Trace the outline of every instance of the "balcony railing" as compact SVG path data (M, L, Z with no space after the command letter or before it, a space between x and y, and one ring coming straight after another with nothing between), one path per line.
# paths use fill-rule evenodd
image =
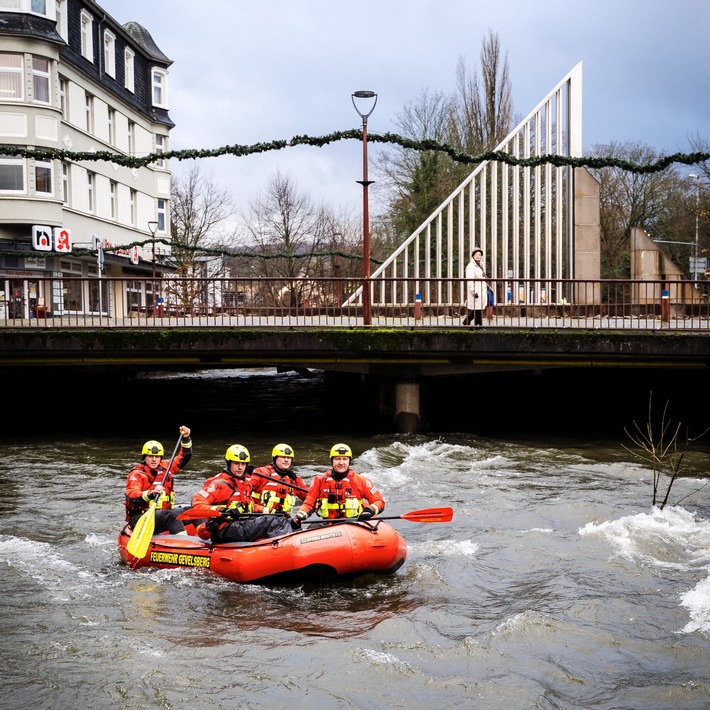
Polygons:
M13 279L6 277L0 295L0 328L175 328L240 327L273 328L362 327L361 278L219 278L215 279L46 277ZM559 328L706 331L710 326L710 306L707 281L516 279L489 279L493 303L483 311L484 328ZM382 278L368 283L372 294L372 327L459 328L465 312L466 281L461 279Z

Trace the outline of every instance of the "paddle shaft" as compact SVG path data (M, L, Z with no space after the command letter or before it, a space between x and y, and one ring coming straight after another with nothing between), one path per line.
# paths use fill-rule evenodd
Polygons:
M176 445L174 449L168 465L164 472L162 477L158 485L162 485L170 472L171 468L180 446L182 439L182 429Z
M242 517L254 517L266 515L274 515L271 513L260 512L256 513L244 512L239 512L235 509L224 509L202 508L197 507L186 510L177 516L178 520L196 520L212 518L224 516L225 517L231 517L236 519ZM288 515L287 513L275 513L276 516L281 514Z
M253 471L249 475L253 475L285 485L300 491L308 493L309 489L297 485L289 482L283 479L277 479L272 476L264 474L254 471Z

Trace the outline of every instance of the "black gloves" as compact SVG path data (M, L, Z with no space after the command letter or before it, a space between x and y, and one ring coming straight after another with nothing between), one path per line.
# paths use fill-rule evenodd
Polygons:
M364 520L362 521L369 520L374 515L374 511L369 507L365 507L362 511L358 517L358 520Z
M205 523L205 527L208 532L212 535L216 533L219 528L220 523L219 523L217 518L212 518Z
M296 516L295 516L290 519L291 526L293 530L295 530L300 529L302 525L302 521L300 517Z

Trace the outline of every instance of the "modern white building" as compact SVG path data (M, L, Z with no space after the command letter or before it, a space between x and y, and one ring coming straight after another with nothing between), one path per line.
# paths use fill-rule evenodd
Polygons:
M137 158L167 151L172 123L168 111L168 70L172 62L156 45L148 31L133 21L121 26L93 0L0 0L0 147L0 207L0 308L8 309L12 318L29 318L39 313L103 313L109 308L150 308L153 301L151 280L145 279L156 268L161 272L161 257L169 251L166 245L150 243L151 237L169 239L170 173L167 160L158 160L146 166L123 166L107 160L77 160L34 156L27 151L47 150L79 152L107 151ZM130 282L111 282L103 277L140 276L133 286ZM125 283L123 294L109 292L116 283ZM82 249L94 249L94 253L82 255ZM10 154L7 145L17 149L17 154Z

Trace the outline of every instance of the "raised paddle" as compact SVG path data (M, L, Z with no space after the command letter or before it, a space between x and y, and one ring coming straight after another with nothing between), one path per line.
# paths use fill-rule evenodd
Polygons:
M137 558L142 558L147 552L155 527L156 500L155 502L155 496L151 498L147 511L139 518L126 546L127 552ZM182 439L182 429L169 463L159 483L161 486L171 468Z
M386 516L376 516L359 522L367 522L380 520L403 519L415 522L426 523L437 523L450 522L453 517L453 509L450 507L441 507L416 510L400 515ZM332 524L349 523L358 522L358 518L341 518L339 519L327 519L308 521L307 519L304 523Z
M432 508L416 510L397 516L375 516L369 520L403 519L415 522L425 523L450 522L453 517L453 508L449 507L442 507L440 508Z

